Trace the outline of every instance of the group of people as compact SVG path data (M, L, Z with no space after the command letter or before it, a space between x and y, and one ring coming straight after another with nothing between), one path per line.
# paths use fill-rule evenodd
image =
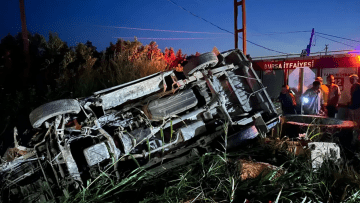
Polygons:
M333 75L329 75L327 78L327 85L323 84L322 78L318 76L313 83L312 87L305 91L305 93L301 96L302 108L304 114L313 115L326 115L329 117L334 117L337 112L338 103L340 98L341 94L339 86L335 84L335 80Z
M328 84L324 85L321 77L317 77L313 83L311 88L307 89L300 97L301 105L301 110L303 114L312 115L325 115L329 117L334 117L337 112L338 105L341 95L339 86L335 84L335 80L333 75L329 75L326 79ZM360 88L359 79L358 75L354 74L349 77L351 85L352 83L351 92L351 101L348 105L349 111L349 119L355 121L360 121ZM280 94L279 99L282 105L283 114L296 114L296 101L294 93L290 90L288 85L284 85Z

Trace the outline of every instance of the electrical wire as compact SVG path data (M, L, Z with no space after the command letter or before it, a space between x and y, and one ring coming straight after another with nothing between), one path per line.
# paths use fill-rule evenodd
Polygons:
M289 54L287 53L286 53L274 50L263 46L255 43L248 40L245 40L248 42L254 45L268 50L271 51L284 54ZM240 38L242 39L241 36Z
M136 39L143 40L151 39L152 40L195 40L210 39L218 39L225 38L225 37L209 38L148 38L136 37ZM133 37L112 37L115 38L124 38L122 39L135 38Z
M342 39L356 42L360 42L360 41L346 38L336 36L323 33L319 32L315 32L318 34L329 36Z
M326 37L324 37L320 35L317 35L315 36L320 37L331 41L345 45L350 47L354 47L354 46L347 44L334 40L330 39Z
M234 35L234 33L228 30L224 29L205 19L189 11L183 7L179 5L173 1L171 0L166 0L177 6L183 10L200 19L208 23L209 23L214 26L221 30L225 31L226 32ZM288 54L283 52L282 52L271 49L258 44L250 41L249 40L245 40L248 42L254 45L265 49L271 51L283 54ZM238 37L241 38L242 40L242 37Z
M270 35L285 34L299 33L310 32L312 31L290 31L288 32L273 32L261 34L262 33L258 34L253 34L250 36L257 36Z
M148 28L141 28L125 27L109 26L96 25L96 26L105 27L115 28L122 29L140 30L145 31L151 31L168 32L182 33L199 34L230 34L228 33L221 33L205 32L188 31L169 30L152 29Z
M234 34L230 32L224 33L208 32L192 31L188 31L170 30L155 29L149 28L136 28L132 27L114 26L110 26L96 25L94 26L105 27L121 29L140 30L145 31L149 31L168 32L180 33L199 34L221 34L232 35ZM250 34L252 36L259 36L268 35L287 34L297 33L312 32L310 31L290 31L288 32L274 32L255 34ZM249 33L247 34L249 35Z
M183 10L200 19L208 23L209 23L214 26L221 30L222 30L229 33L233 34L233 33L216 25L209 21L189 11L183 7L179 5L173 1L171 0L166 0L177 6Z

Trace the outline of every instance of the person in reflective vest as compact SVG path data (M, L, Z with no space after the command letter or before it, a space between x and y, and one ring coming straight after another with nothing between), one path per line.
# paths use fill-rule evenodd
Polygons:
M324 104L323 103L324 107L326 107L328 102L329 90L327 85L323 84L323 80L322 77L318 77L314 80L317 81L321 82L320 83L320 87L322 94L322 96Z

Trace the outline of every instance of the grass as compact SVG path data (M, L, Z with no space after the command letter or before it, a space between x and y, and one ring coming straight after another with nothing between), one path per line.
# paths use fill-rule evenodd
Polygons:
M235 160L253 155L253 150L246 152L236 152L235 154L229 153L228 156L233 158L225 162L221 154L217 153L207 153L202 156L195 162L190 164L168 172L158 179L151 180L144 183L142 180L147 176L147 172L139 168L132 172L127 178L123 179L120 183L116 184L109 178L105 176L93 187L78 194L68 202L86 202L117 201L114 199L121 199L121 202L131 202L135 201L148 202L184 202L191 201L218 202L222 201L227 202L242 202L246 199L253 203L257 201L264 202L272 201L283 202L300 202L304 199L315 202L319 201L323 202L327 202L331 200L335 202L356 202L360 201L360 196L358 192L359 185L350 180L347 176L338 177L334 174L339 174L339 169L333 167L333 164L329 163L324 164L322 168L315 172L311 169L311 164L308 159L301 157L297 158L289 157L285 154L278 154L277 157L287 159L289 159L280 165L286 169L286 173L275 179L273 177L277 171L273 171L266 175L244 181L240 180ZM256 148L259 154L253 157L260 161L261 154L268 152L266 149ZM134 191L141 193L140 197L129 198L128 195L134 193ZM159 190L153 188L158 188L164 186ZM341 173L348 173L346 170Z
M125 178L118 183L113 180L111 175L102 175L96 183L63 201L65 202L141 202L145 203L156 202L270 202L360 202L360 175L357 171L357 167L345 161L341 164L337 164L327 161L316 171L312 169L311 160L305 156L296 156L281 149L275 149L270 145L263 145L263 139L259 139L236 150L226 151L226 141L221 145L225 148L204 154L195 161L167 172L158 178L148 180L149 172L145 170L137 163L138 167ZM241 180L239 165L241 159L268 163L280 167L284 172L277 176L279 170L270 170L252 179ZM224 140L226 140L227 133L225 124Z

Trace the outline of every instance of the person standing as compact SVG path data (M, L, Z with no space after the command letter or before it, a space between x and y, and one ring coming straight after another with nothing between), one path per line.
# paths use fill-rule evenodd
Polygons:
M282 88L282 92L281 90L280 95L278 98L280 101L282 106L282 110L284 115L289 114L296 114L296 102L295 97L291 91L288 85L283 85Z
M318 77L314 80L317 81L321 82L320 83L320 87L322 94L322 96L324 104L323 104L325 108L327 106L328 100L329 90L327 85L323 84L323 80L322 77Z
M326 108L327 110L328 117L330 117L334 118L337 111L338 104L341 94L339 86L335 84L335 80L333 75L329 75L328 77L327 75L327 87L329 91L328 95Z
M349 104L349 114L350 120L354 121L356 124L356 128L359 129L360 119L360 88L359 79L358 75L354 74L348 77L350 77L350 82L352 85L350 93L351 98L351 102Z
M312 88L306 90L304 94L301 97L302 104L302 108L304 112L304 114L313 115L320 115L324 106L323 97L322 93L320 89L320 84L322 84L318 81L314 81L312 87Z

